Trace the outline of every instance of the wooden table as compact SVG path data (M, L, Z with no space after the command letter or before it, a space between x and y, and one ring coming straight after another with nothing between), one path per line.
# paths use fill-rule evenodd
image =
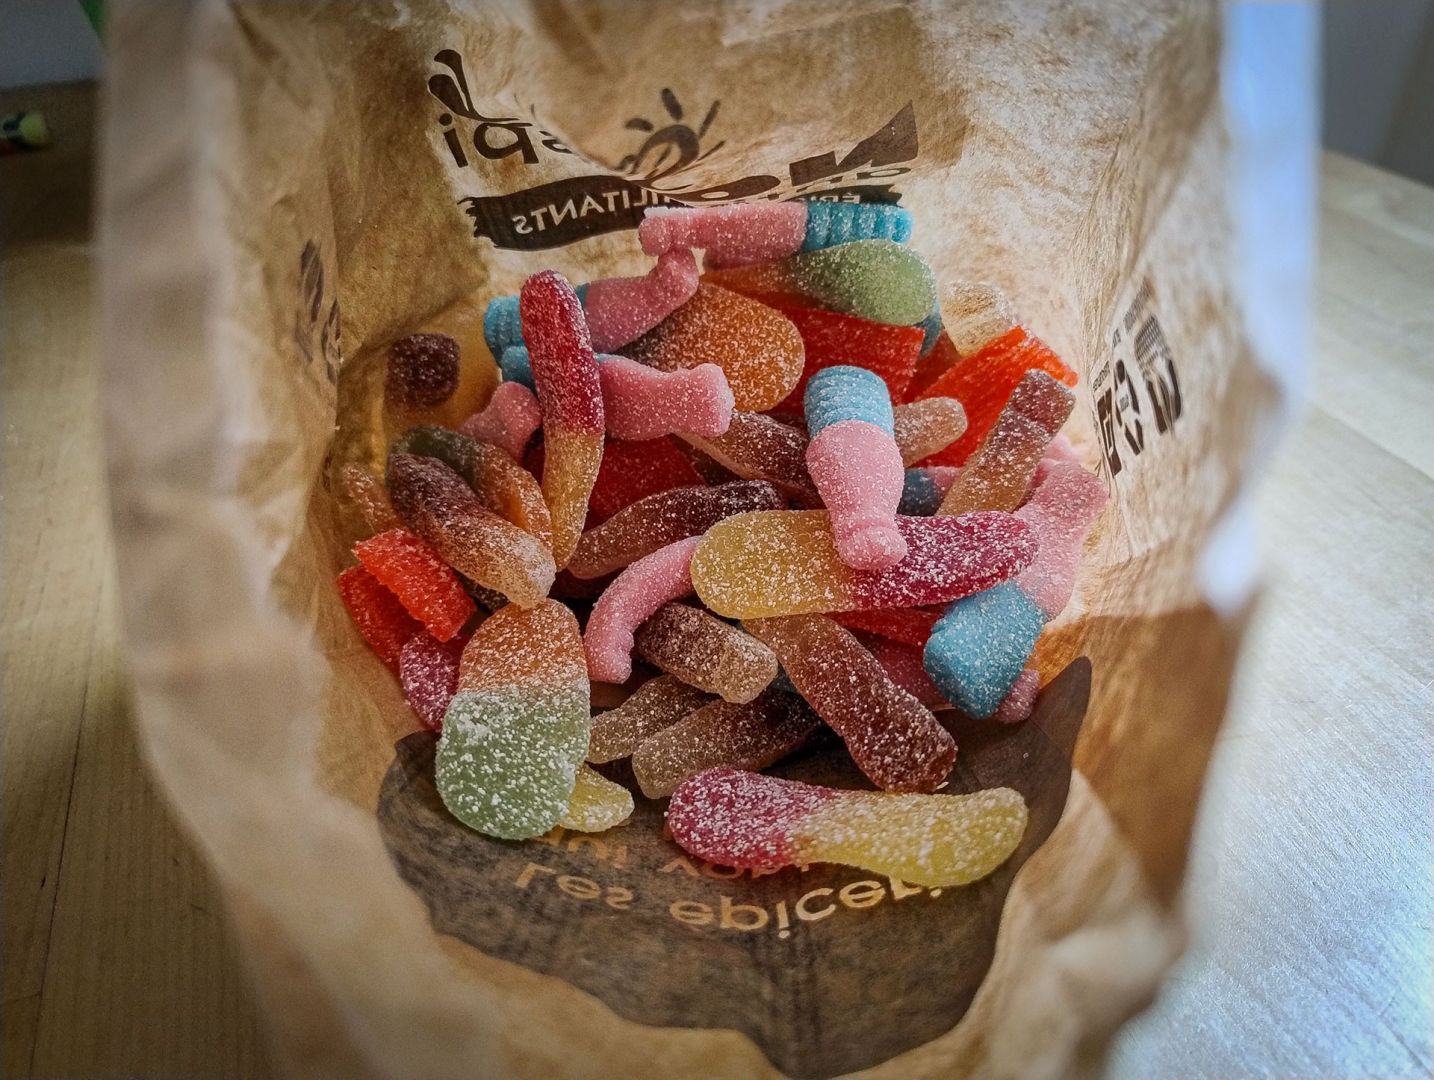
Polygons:
M1434 192L1345 158L1326 157L1314 383L1310 407L1281 452L1261 496L1270 581L1211 775L1187 892L1198 944L1171 976L1159 1003L1121 1036L1111 1066L1116 1077L1410 1077L1434 1074L1431 848L1434 597ZM43 108L57 136L54 150L0 160L0 228L5 230L3 274L4 884L3 1075L269 1076L273 1067L211 883L148 783L131 735L119 646L101 456L90 207L92 90L76 86L0 94L0 109Z

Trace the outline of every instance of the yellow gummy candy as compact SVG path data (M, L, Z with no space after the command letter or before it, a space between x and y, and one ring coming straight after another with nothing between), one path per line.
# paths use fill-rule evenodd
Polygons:
M565 829L588 833L601 832L625 823L633 813L634 805L632 794L621 785L608 780L586 764L578 768L574 789L568 806L558 823Z

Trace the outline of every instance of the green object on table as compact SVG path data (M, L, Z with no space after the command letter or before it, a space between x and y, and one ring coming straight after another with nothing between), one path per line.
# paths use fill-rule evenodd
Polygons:
M100 40L104 39L103 26L105 17L104 0L79 0L81 6Z
M42 114L34 111L14 113L0 117L0 154L16 153L22 150L43 148L51 145L51 136Z

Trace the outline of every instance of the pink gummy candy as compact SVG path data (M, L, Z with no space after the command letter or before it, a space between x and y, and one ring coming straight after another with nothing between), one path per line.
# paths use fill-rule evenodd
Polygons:
M444 715L457 689L461 654L469 638L459 637L442 643L427 633L417 633L404 645L399 658L399 676L405 697L427 729L441 732Z
M607 431L610 437L623 440L642 441L673 434L689 434L705 437L717 437L725 434L730 426L735 400L723 370L715 364L705 363L692 368L664 372L618 355L601 357L599 369Z
M1039 672L1027 667L1020 674L1005 698L996 709L994 716L999 722L1007 724L1019 723L1027 719L1032 713L1036 697L1041 687Z
M808 209L805 204L798 202L771 202L688 208L650 208L638 229L638 238L643 251L650 255L657 255L679 248L704 248L706 268L713 269L764 262L782 258L800 250L805 239Z
M692 592L691 561L701 537L696 536L672 543L631 564L611 582L594 605L586 627L585 643L590 677L596 681L622 683L631 675L631 657L636 629L666 603L682 598Z
M692 297L698 287L699 273L693 253L684 246L661 251L656 266L645 276L591 281L586 287L583 304L593 347L597 352L610 352L636 339L655 326Z
M853 419L826 426L809 442L805 457L807 468L830 514L835 546L844 563L861 570L883 570L898 563L907 555L907 545L896 525L897 508L901 500L905 479L901 456L891 435L872 423Z
M1039 543L1035 560L1014 579L1019 588L1051 619L1060 613L1069 601L1073 589L1077 566L1085 536L1107 500L1106 489L1098 477L1075 462L1057 462L1050 466L1044 479L1014 516L1028 525Z
M1048 447L1033 476L1031 486L1033 491L1045 480L1054 466L1069 462L1079 464L1081 459L1079 454L1069 437L1062 433L1056 435Z
M529 442L542 423L542 413L536 396L527 386L519 382L503 382L496 387L486 407L468 418L457 430L478 441L491 443L507 451L515 460L522 461L524 452Z
M934 711L951 709L950 705L943 697L924 669L923 648L874 635L864 639L867 646L892 682L918 700L922 705Z

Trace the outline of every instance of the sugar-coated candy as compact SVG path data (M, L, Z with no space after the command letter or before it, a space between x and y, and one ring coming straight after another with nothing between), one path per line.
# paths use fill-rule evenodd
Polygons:
M685 453L668 437L640 442L610 440L605 444L601 466L589 500L589 526L600 523L625 507L656 493L676 488L702 485L703 479Z
M699 274L693 253L684 247L661 252L654 267L645 276L596 280L588 284L582 302L594 349L602 353L610 352L634 340L655 326L692 297L698 286Z
M632 755L633 773L644 794L652 799L669 796L684 780L712 768L723 766L751 770L766 768L789 755L804 744L822 721L800 697L780 690L769 690L754 700L743 704L719 700L703 706L642 741Z
M472 486L474 479L475 463L478 451L474 440L459 432L435 425L424 425L411 428L395 440L390 451L390 455L410 455L433 458L444 463Z
M900 450L903 464L910 466L945 449L961 437L967 426L965 410L957 399L946 397L932 397L918 401L895 406L893 410L893 436Z
M869 641L864 642L892 682L933 711L947 710L951 707L931 680L924 667L923 651L921 647L888 638L872 635Z
M603 453L604 414L598 368L579 301L567 281L557 272L544 271L527 278L520 293L521 318L529 348L537 394L543 413L544 455L542 490L552 515L553 557L557 568L565 567L584 525L589 497Z
M1044 612L1011 580L953 602L936 625L924 649L925 668L942 695L957 708L977 719L989 718L1012 689L1022 672L1045 622Z
M686 208L650 208L638 230L639 243L649 256L686 246L704 249L706 268L732 267L776 260L803 250L816 250L863 239L886 239L905 243L913 231L910 212L895 205L792 201Z
M1029 371L1040 370L1068 386L1074 386L1078 377L1045 343L1022 327L1017 328L990 342L975 354L961 360L919 393L920 397L948 396L958 399L964 407L968 425L963 435L952 445L929 458L925 463L960 465L980 445L1023 376Z
M845 791L721 767L698 774L680 785L669 802L666 820L673 839L689 854L716 864L765 872L826 861L859 867L872 873L930 888L954 887L980 880L1002 865L1020 845L1027 823L1027 806L1019 793L1007 787L962 795Z
M578 767L573 792L568 805L558 822L561 827L574 831L588 833L602 832L622 824L631 817L634 807L633 796L624 786L607 779L584 763Z
M667 603L643 623L635 633L635 652L648 662L685 682L735 703L749 703L771 684L777 675L778 663L771 649L750 635L703 610L682 603Z
M340 507L356 516L364 533L368 535L399 526L400 522L391 505L382 480L366 466L351 462L337 466L335 474L335 485Z
M910 327L923 321L936 303L935 280L930 266L913 250L889 239L859 240L828 248L799 253L776 262L705 273L704 286L718 286L758 298L798 297L820 307L874 321Z
M457 390L460 370L460 356L458 344L446 334L421 333L410 335L395 342L389 349L385 381L385 406L391 410L419 412L436 409L446 403Z
M823 615L802 615L744 621L745 629L772 648L791 682L826 724L842 738L854 762L877 787L898 791L933 791L947 779L956 758L956 745L950 734L920 702L893 683L871 653L847 630Z
M1053 464L1046 475L1033 491L1029 501L1016 512L1015 516L1029 525L1039 541L1039 550L1033 563L1016 577L1015 582L1049 619L1056 617L1066 607L1072 592L1079 558L1085 537L1108 498L1105 486L1097 476L1072 460Z
M394 528L355 544L354 553L365 568L398 598L410 615L419 620L435 639L443 643L456 636L476 610L475 604L462 587L453 571L432 547L407 529Z
M1015 309L1003 291L990 283L965 281L953 283L941 290L940 307L943 328L959 356L970 356L995 339L1007 333L1017 325L1018 319Z
M457 387L446 403L435 412L424 416L422 422L455 426L485 403L501 377L496 357L487 347L483 331L483 320L486 296L475 293L460 298L416 328L419 332L444 334L453 339L459 349L459 370Z
M397 454L390 456L386 479L394 508L407 526L434 548L449 565L480 586L496 590L521 607L531 607L542 602L552 584L555 571L551 553L537 538L486 508L468 484L448 466L434 458Z
M902 495L898 508L898 514L913 516L925 516L934 514L939 507L945 494L951 487L960 470L950 466L909 467L905 470Z
M861 630L884 638L917 646L924 646L941 615L941 611L919 607L883 608L836 612L832 617L839 623L849 628Z
M924 349L922 356L916 366L906 391L906 397L908 401L920 399L933 383L960 361L961 357L944 329L936 335L935 340L928 349Z
M588 744L590 720L589 687L577 622L571 611L556 601L546 600L529 610L510 605L491 615L478 629L462 654L458 689L445 715L436 757L437 788L446 806L460 821L485 834L510 840L540 835L553 827L567 810Z
M595 578L611 573L672 542L701 534L719 521L739 513L783 508L782 496L772 484L762 481L733 481L726 484L675 488L653 494L626 506L596 526L583 533L567 569L579 578Z
M715 285L702 284L691 299L647 333L622 348L622 355L666 372L712 362L723 370L738 409L760 411L771 408L790 394L803 370L803 341L792 323L773 308Z
M499 363L503 381L515 383L531 389L535 387L530 355L526 346L522 344L513 344L504 349L499 359Z
M804 505L817 505L819 497L806 465L805 457L809 440L803 431L763 414L738 410L733 413L728 431L720 437L707 438L686 434L684 440L739 477L770 481L790 498Z
M626 440L648 440L670 434L688 432L703 436L720 436L729 429L735 399L722 368L710 363L669 371L661 371L636 361L616 356L603 356L599 366L606 428L610 437Z
M495 388L486 406L463 422L457 430L475 440L499 446L520 462L528 444L542 422L542 413L536 397L531 389L522 383L504 381Z
M644 740L712 701L713 697L671 675L664 674L648 680L636 689L622 704L599 714L593 718L587 760L596 763L604 763L629 757Z
M885 384L872 372L853 366L833 366L817 372L806 387L805 411L810 440L806 453L807 468L830 515L834 541L844 563L862 570L879 570L893 565L906 556L906 545L894 522L905 482L901 456L892 435L892 409Z
M804 391L810 377L823 368L841 365L854 365L872 371L886 384L892 401L903 400L918 358L922 339L921 328L875 322L849 315L767 299L767 303L774 307L793 323L801 336L804 349L804 364L802 376L790 395L775 407L779 412L802 413Z
M995 712L994 717L1000 722L1010 724L1019 723L1029 718L1033 710L1036 697L1040 689L1040 679L1039 672L1031 668L1025 668L1019 675Z
M492 444L474 442L472 450L473 471L471 486L483 505L529 533L545 546L552 546L551 516L541 489L532 474L503 450Z
M635 630L664 604L692 592L691 557L702 537L691 537L668 545L631 564L607 587L594 605L587 624L585 638L589 675L594 681L623 682L631 675L631 655Z
M456 637L442 643L427 632L411 636L400 652L398 674L405 698L425 726L434 731L441 731L443 718L457 689L461 653L467 639Z
M1048 447L1032 479L1033 489L1044 481L1054 467L1064 463L1081 463L1081 457L1070 438L1059 432Z
M502 364L505 353L515 346L526 346L523 334L523 315L518 296L498 296L489 301L483 312L483 337L494 357ZM585 285L578 285L573 291L581 305L589 287ZM504 364L503 379L511 378ZM527 364L526 355L523 362Z
M423 626L408 613L398 598L362 566L351 566L339 574L336 583L341 600L361 635L382 662L397 673L402 649L410 638L423 632Z
M986 438L968 460L937 511L946 515L981 510L1013 510L1025 500L1034 474L1052 439L1073 410L1074 394L1043 371L1028 371L1021 379Z
M930 605L979 591L1006 580L1030 564L1036 553L1036 539L1026 524L1005 513L976 513L953 518L897 517L897 523L910 552L903 561L883 571L858 571L844 564L837 553L826 511L763 511L734 516L713 526L700 540L690 569L697 594L716 615L744 619L793 614Z

